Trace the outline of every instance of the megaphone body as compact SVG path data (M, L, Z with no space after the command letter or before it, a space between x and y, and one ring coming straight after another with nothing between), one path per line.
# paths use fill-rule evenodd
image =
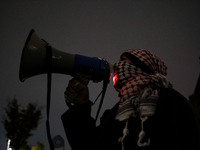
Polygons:
M29 34L27 39L26 40L25 45L23 49L21 58L20 67L19 77L22 82L26 80L26 79L36 75L48 73L47 72L64 74L74 76L81 76L86 79L96 81L94 82L99 82L105 79L110 77L111 72L112 68L112 65L110 64L105 60L100 58L94 57L90 57L77 54L72 54L61 51L51 46L44 40L39 38L39 36L35 33L36 32L32 29Z

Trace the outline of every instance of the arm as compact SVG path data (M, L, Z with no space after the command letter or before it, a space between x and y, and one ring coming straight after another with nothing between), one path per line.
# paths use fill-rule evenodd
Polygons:
M71 107L68 111L64 113L61 117L65 131L68 141L70 145L73 150L89 149L91 148L88 148L93 146L91 144L95 142L93 142L95 134L95 123L94 119L90 116L91 107L91 103L89 101L85 103L80 105L75 105Z
M91 108L92 104L89 100L89 95L88 88L87 86L80 83L78 85L74 86L75 82L76 84L76 79L72 79L69 83L67 88L66 89L65 94L68 95L75 93L75 92L79 94L77 96L74 100L74 105L71 106L61 117L65 131L68 140L70 145L73 150L87 149L91 149L93 142L94 144L95 136L95 120L91 117L90 112L91 114Z

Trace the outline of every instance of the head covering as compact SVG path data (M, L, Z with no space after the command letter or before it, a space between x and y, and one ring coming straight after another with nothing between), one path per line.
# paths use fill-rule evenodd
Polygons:
M137 49L131 49L133 50L128 50L122 53L121 57L125 56L133 63L129 63L125 61L120 61L114 64L114 72L113 83L115 88L119 93L120 100L119 103L119 108L116 117L117 120L122 121L127 121L131 117L135 117L139 115L141 119L141 130L138 141L138 146L148 146L151 141L145 142L141 142L144 136L143 123L149 116L153 116L155 112L157 100L159 99L158 93L161 88L167 88L171 85L165 76L167 75L167 68L163 61L159 58L147 50ZM122 142L124 141L119 141Z
M113 83L115 88L119 93L119 97L124 101L128 98L134 95L139 93L143 89L147 87L157 88L159 85L159 87L168 86L169 82L168 84L166 77L167 73L167 68L163 61L149 51L141 49L134 49L132 50L128 50L122 53L121 57L126 56L133 63L129 63L122 61L120 61L114 64L114 72Z
M150 71L146 73L154 73L154 74L158 73L164 75L164 76L167 75L167 68L163 61L158 57L151 53L150 51L141 49L131 49L133 50L128 50L121 54L123 55L120 56L125 56L133 62L131 63L133 63L142 69L143 69Z

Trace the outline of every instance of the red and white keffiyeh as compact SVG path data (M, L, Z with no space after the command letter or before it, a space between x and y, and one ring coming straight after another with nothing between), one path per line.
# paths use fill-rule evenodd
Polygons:
M159 89L164 87L165 88L170 87L170 84L165 76L166 76L167 72L167 68L162 60L148 51L146 50L141 50L135 49L137 50L129 50L124 53L129 53L144 63L153 73L147 73L143 71L139 66L134 66L134 62L130 63L124 61L120 61L114 65L114 72L113 83L115 88L119 93L120 100L119 103L119 108L116 117L117 120L122 121L127 121L130 117L134 117L138 114L144 122L144 117L153 116L155 111L157 102ZM143 133L143 128L141 132ZM139 145L142 143L138 144Z

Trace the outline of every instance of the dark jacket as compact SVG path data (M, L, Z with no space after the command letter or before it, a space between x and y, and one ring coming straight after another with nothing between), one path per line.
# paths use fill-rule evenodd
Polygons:
M128 135L125 139L124 144L125 150L166 150L172 149L179 150L185 149L192 150L200 150L199 130L196 118L187 99L186 99L180 94L176 91L172 89L162 89L159 94L159 99L157 104L157 108L154 116L149 118L144 125L146 136L151 139L151 145L148 147L144 147L142 148L137 146L138 135L141 130L141 123L140 118L130 118L128 127L129 131ZM122 150L121 143L118 142L118 140L122 135L123 129L125 126L125 122L120 122L114 119L118 108L118 103L111 110L106 110L100 120L100 125L96 127L94 119L90 116L91 108L91 103L89 102L84 104L74 106L68 110L62 115L61 119L62 119L67 138L72 150L84 150L82 149L91 150Z

